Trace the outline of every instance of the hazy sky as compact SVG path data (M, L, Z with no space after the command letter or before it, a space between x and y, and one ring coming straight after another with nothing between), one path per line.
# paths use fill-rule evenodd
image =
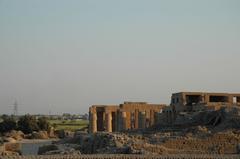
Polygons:
M66 112L75 113L85 113L92 104L118 104L124 101L144 101L152 103L169 103L171 93L181 91L240 92L240 0L151 0L53 0L0 0L0 113L12 113L14 99L19 103L19 113L46 113L50 111L54 114Z

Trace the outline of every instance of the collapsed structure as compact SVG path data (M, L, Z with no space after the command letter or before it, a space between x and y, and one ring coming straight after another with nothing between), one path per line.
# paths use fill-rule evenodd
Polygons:
M90 123L89 126L89 131L93 133L95 132L104 131L111 132L129 130L140 129L144 129L154 125L158 123L172 124L176 119L178 115L182 112L196 112L210 110L217 110L223 107L240 106L240 94L218 93L196 92L181 92L172 94L170 106L163 104L149 104L145 102L125 102L119 105L93 105L89 110Z

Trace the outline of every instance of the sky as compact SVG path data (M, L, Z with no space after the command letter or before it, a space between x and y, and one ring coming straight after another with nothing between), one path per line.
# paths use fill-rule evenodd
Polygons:
M170 104L171 93L183 91L236 92L240 92L240 61L240 0L120 0L36 0L0 0L0 114L13 112L13 104L16 99L18 104L19 114L32 113L36 114L87 113L90 106L94 104L119 104L125 101L139 101Z

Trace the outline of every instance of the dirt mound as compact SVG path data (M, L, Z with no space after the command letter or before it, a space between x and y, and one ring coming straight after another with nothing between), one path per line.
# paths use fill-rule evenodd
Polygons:
M50 127L47 132L48 132L49 139L50 138L56 138L55 132L53 127Z
M79 148L82 153L87 154L98 154L96 153L103 154L128 154L133 152L132 146L134 143L133 138L130 136L124 134L120 134L102 133L97 133L95 134L87 135L83 135L83 136L79 138L79 135L78 137L80 146Z
M31 135L31 138L34 139L49 139L49 137L47 131L41 131L37 132L33 132Z
M18 141L23 139L24 137L24 133L21 131L11 130L13 131L8 132L4 134L5 137L12 138Z
M17 142L14 138L10 137L4 137L3 140L4 142L15 143Z

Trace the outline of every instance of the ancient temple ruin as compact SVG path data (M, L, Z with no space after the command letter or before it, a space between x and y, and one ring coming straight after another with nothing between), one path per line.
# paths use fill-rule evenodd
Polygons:
M145 102L124 102L123 104L117 105L94 105L89 109L90 123L89 127L90 132L95 132L104 131L111 132L127 130L139 129L143 129L151 126L154 125L157 113L162 111L162 109L167 105L161 104L149 104Z
M89 126L89 131L93 133L101 131L112 132L128 130L140 129L144 129L159 123L170 124L174 122L179 114L183 112L187 112L189 113L193 112L206 111L217 110L221 108L221 107L240 106L240 94L220 93L196 92L181 92L177 93L173 93L171 99L170 105L160 104L149 104L145 102L125 102L119 105L93 105L89 110L90 123Z

